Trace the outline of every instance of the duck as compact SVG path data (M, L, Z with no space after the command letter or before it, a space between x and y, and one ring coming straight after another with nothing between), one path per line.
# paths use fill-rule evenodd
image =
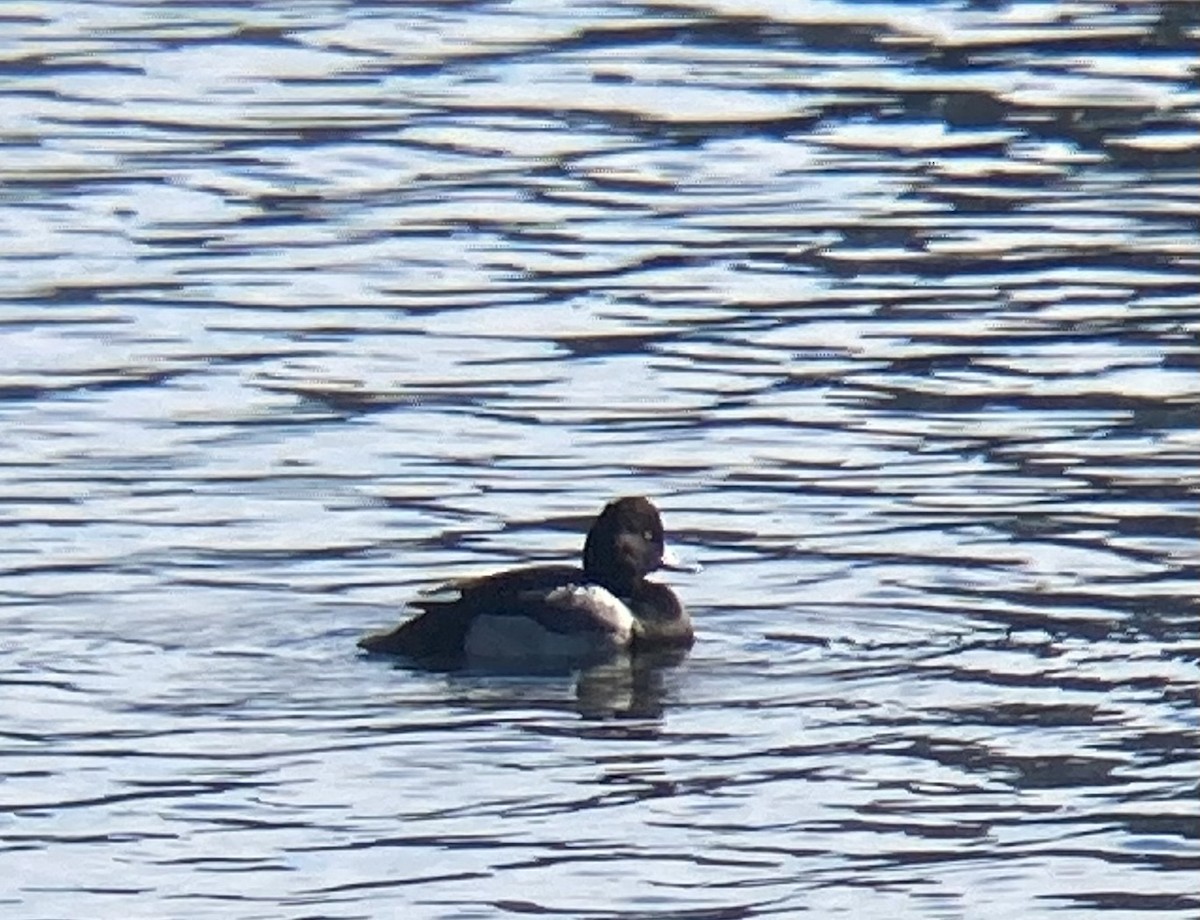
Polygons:
M567 564L543 564L451 581L427 591L410 605L419 612L390 631L366 635L357 644L365 652L399 656L419 662L514 662L526 660L598 661L626 651L688 649L694 642L694 627L684 606L671 587L645 578L655 570L696 571L697 567L684 565L665 546L662 519L656 506L644 496L627 496L608 502L590 527L584 542L581 567Z

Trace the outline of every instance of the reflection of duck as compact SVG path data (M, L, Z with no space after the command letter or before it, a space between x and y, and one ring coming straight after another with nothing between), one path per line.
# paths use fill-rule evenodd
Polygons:
M669 692L666 675L683 662L687 654L685 647L655 649L634 654L623 652L606 661L583 669L579 672L574 695L574 707L581 715L592 718L616 717L643 719L656 719L662 716Z
M681 568L664 546L662 521L656 507L644 497L627 497L609 503L594 522L585 540L582 568L568 565L540 565L450 582L412 605L422 612L391 631L365 636L358 645L367 651L405 656L420 661L474 660L513 663L548 659L578 661L598 660L624 649L689 648L694 636L689 616L670 587L645 580L646 574L661 568Z

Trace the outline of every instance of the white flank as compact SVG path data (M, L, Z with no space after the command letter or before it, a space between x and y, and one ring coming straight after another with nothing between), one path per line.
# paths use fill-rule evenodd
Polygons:
M465 640L465 652L470 657L480 659L557 658L581 658L609 653L628 646L631 638L634 619L626 605L604 588L596 586L571 586L556 589L547 595L547 602L587 614L591 622L589 628L559 632L545 628L532 618L518 615L479 616L475 618Z

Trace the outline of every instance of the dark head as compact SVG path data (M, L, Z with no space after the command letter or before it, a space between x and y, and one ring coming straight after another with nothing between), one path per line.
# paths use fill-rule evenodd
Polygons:
M583 565L586 578L622 597L629 597L647 574L662 567L665 553L663 525L658 511L650 501L642 497L627 497L613 501L606 506L589 531L583 551Z

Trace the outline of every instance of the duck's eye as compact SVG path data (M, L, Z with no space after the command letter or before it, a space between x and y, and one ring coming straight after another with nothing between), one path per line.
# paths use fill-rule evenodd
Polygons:
M653 543L654 541L654 535L652 531L647 531L642 532L642 537L646 542Z

